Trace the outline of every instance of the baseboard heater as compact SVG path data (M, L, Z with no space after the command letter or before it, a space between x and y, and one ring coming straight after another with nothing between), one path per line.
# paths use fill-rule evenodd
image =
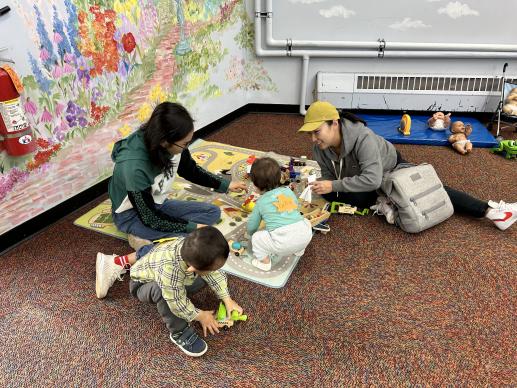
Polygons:
M495 112L500 98L502 83L502 77L486 76L466 76L410 74L355 73L317 72L314 98L328 101L340 108L349 109L416 110L437 111L435 110L470 112ZM506 80L517 83L517 76Z

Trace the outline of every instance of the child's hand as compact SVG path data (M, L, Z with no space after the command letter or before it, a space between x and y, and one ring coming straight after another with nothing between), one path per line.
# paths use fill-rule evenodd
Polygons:
M205 338L207 335L207 330L212 334L219 333L219 330L217 322L214 317L214 311L200 311L194 320L199 321L203 329L203 331Z
M225 305L227 312L228 317L230 317L232 311L236 310L241 314L243 313L243 309L232 299L230 298L224 298L223 301Z

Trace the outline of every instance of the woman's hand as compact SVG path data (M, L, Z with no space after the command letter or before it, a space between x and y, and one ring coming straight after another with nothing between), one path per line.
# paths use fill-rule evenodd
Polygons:
M331 193L332 191L332 181L328 180L325 180L321 181L316 181L308 184L310 185L313 192L320 195L325 194Z
M234 192L242 191L243 190L247 192L247 184L243 182L239 181L232 181L229 186L228 190Z

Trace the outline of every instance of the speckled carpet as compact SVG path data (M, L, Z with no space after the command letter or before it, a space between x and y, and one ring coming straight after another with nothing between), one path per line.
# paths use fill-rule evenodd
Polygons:
M186 357L171 342L154 306L142 304L128 294L128 280L115 284L104 301L95 299L95 252L128 253L126 242L73 226L73 220L103 200L105 196L72 213L1 257L0 330L2 349L0 360L0 387L68 386L87 387L163 387L168 386L217 387L292 386L342 387L364 385L389 386L432 385L517 386L517 225L503 233L487 221L457 216L419 235L408 235L375 216L334 216L330 222L333 231L325 236L318 233L284 289L275 290L230 277L231 293L249 315L249 321L208 339L209 351L200 360ZM517 163L489 153L487 149L475 149L471 155L461 156L448 147L396 145L407 160L433 163L444 183L485 199L517 201ZM206 140L291 155L311 155L309 137L295 134L303 119L299 115L271 114L246 114ZM192 298L202 308L215 308L218 303L207 289Z

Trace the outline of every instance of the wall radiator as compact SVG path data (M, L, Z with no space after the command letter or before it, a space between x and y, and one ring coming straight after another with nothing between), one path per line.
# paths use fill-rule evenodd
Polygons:
M438 110L462 112L494 112L500 99L503 81L501 77L485 76L463 76L441 75L406 74L337 73L322 72L317 72L314 98L328 101L340 108L351 109L372 109L434 111ZM506 82L511 82L517 84L517 78L506 78Z

